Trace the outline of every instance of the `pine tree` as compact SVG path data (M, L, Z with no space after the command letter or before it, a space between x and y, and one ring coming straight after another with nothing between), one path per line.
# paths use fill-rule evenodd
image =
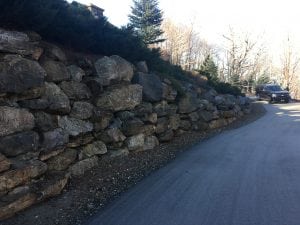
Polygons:
M163 33L160 27L162 22L162 11L159 9L157 0L133 0L134 6L130 8L132 11L130 16L129 14L129 22L130 20L129 26L133 28L137 35L142 39L145 44L150 44L159 43L165 40L160 38Z
M205 59L200 69L200 73L208 77L208 79L212 82L217 82L219 81L218 74L218 67L213 60L209 54Z

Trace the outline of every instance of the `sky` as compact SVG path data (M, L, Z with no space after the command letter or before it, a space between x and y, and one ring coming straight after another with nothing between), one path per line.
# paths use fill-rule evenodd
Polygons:
M229 32L229 26L240 32L248 32L265 40L267 48L274 54L278 53L282 48L284 40L289 36L292 41L294 40L296 47L300 49L300 41L298 47L297 40L300 40L300 1L294 0L203 0L159 0L160 7L164 13L164 18L170 18L175 21L182 24L190 24L193 22L200 35L210 43L221 45L221 42L224 41L223 35ZM130 8L132 4L132 0L76 0L79 2L86 4L92 3L106 10L104 14L112 24L119 26L124 25L128 22L128 14L130 14Z

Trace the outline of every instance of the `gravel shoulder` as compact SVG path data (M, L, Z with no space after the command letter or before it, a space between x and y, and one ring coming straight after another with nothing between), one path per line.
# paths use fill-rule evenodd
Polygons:
M72 179L66 188L60 196L51 199L45 202L32 207L25 211L18 214L14 217L1 223L1 225L29 225L33 224L38 225L78 225L83 223L86 219L94 214L122 193L156 170L164 166L171 160L178 156L181 152L186 151L194 145L208 138L211 138L221 132L222 130L217 130L209 133L202 133L196 132L188 133L175 139L170 143L163 144L153 150L149 151L132 153L128 156L111 159L107 158L102 159L100 166L86 173L83 177ZM253 103L252 109L252 113L239 119L223 130L235 129L248 124L258 119L267 112L261 103Z

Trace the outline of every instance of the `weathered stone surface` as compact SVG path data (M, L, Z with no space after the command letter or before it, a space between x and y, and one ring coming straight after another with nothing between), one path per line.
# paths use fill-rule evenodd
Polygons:
M3 136L15 133L15 132L19 132L23 131L30 130L34 127L34 118L32 114L25 109L21 109L10 107L4 106L0 106L0 137Z
M69 166L72 163L76 160L77 156L77 151L74 149L67 149L67 150L54 157L53 157L47 161L48 169L51 170L59 171L66 170Z
M209 128L212 129L216 129L221 128L227 125L227 121L224 119L217 119L219 120L214 120L209 123Z
M179 128L180 124L180 117L177 113L176 115L171 115L169 118L169 127L173 130L177 130Z
M153 135L156 131L156 126L154 125L145 125L143 128L143 134L145 134L145 136L149 136Z
M109 85L112 81L123 81L121 80L127 81L131 81L131 80L133 76L133 66L125 60L118 56L114 56L108 57L105 56L95 62L95 67L97 74L101 81L101 84L105 86Z
M106 129L109 125L112 120L113 116L114 115L110 112L103 110L100 108L95 108L93 112L92 120L94 123L95 131L98 132L98 131Z
M175 100L177 96L177 92L174 88L169 85L165 83L163 83L163 99L171 102L174 101L175 101Z
M34 113L35 121L36 128L40 131L45 132L52 130L53 130L58 127L57 121L57 117L46 113L41 111Z
M38 159L42 161L45 161L60 154L60 153L64 152L65 148L57 148L59 149L43 152L42 151L39 155L39 158Z
M159 144L159 142L156 136L147 136L149 137L145 137L144 146L143 145L143 150L151 150L158 146Z
M203 97L210 102L213 102L216 95L217 97L218 93L213 89L210 89L210 90L204 93Z
M124 59L117 55L114 55L109 58L115 61L117 66L116 68L118 75L118 80L126 81L130 82L132 80L134 73L133 69L133 65Z
M203 111L198 111L198 113L200 120L207 122L209 122L213 120L214 118L213 112L208 112L210 111L201 110Z
M101 141L97 141L84 147L82 153L83 151L83 155L87 158L89 158L95 155L102 155L107 153L107 148L105 144Z
M205 122L201 121L196 121L198 122L193 122L192 125L193 130L200 131L205 131L209 128L209 124Z
M59 127L63 129L68 134L72 136L78 136L76 135L87 133L93 131L93 124L89 122L81 120L75 118L71 118L67 116L62 116L64 117L59 117L58 122Z
M60 87L69 98L69 99L76 100L80 100L87 99L91 98L91 93L88 87L83 83L80 83L75 81L65 82L67 81L63 82L59 85Z
M193 112L189 114L189 117L192 122L198 121L200 118L198 113L197 112Z
M54 172L56 173L51 173L51 175L46 176L44 181L42 181L36 184L34 188L38 190L36 192L38 195L37 201L41 202L42 201L51 197L53 197L59 195L62 191L68 182L69 178L70 177L66 175L62 172Z
M141 61L136 64L136 68L138 71L139 72L146 73L147 74L149 72L148 67L146 61Z
M89 119L91 116L92 118L94 106L91 104L87 102L74 102L70 116L79 119Z
M108 157L112 158L121 157L127 156L129 154L129 150L126 148L121 148L123 149L111 150L108 152Z
M153 112L153 105L151 103L147 102L142 102L140 105L136 106L135 110L134 108L134 112L137 116L141 117L147 114L149 114Z
M116 112L119 111L127 110L131 110L142 102L142 87L139 85L128 85L126 86L116 87L109 91L104 93L101 97L97 99L96 105L101 108L107 110L111 110Z
M56 84L52 83L46 83L45 86L45 94L42 98L47 100L49 105L48 107L50 111L61 113L66 114L64 113L69 113L71 109L70 104L69 98L66 95Z
M64 146L69 142L69 135L62 129L59 128L52 131L50 131L43 133L43 137L41 145L41 150L44 151L55 150Z
M88 144L89 144L94 141L95 137L91 134L86 134L82 136L71 137L68 144L67 143L67 147L72 148L74 148L87 145Z
M235 114L234 110L229 110L227 111L221 111L220 113L223 118L230 118L235 117L236 113Z
M85 83L90 90L91 92L94 97L99 96L103 93L103 87L99 78L95 77L89 77L85 78L83 82Z
M0 153L0 173L9 169L11 164L10 160L8 160L5 156Z
M133 112L129 111L121 111L117 113L116 112L116 116L122 121L125 121L130 120L135 118L135 114Z
M190 130L192 125L190 121L186 120L181 120L180 122L180 126L179 127L184 130L186 131Z
M7 55L0 61L0 93L21 93L29 89L42 86L43 85L46 74L44 70L36 61L28 60L16 55Z
M123 123L120 119L121 118L113 118L110 125L109 124L109 128L116 128L120 129L121 128Z
M36 48L35 44L31 42L30 43L30 39L27 34L21 32L15 31L10 31L2 29L0 29L0 52L10 53L14 53L22 55L29 55L33 54Z
M94 157L80 161L74 164L70 169L71 175L75 176L79 176L84 174L86 171L91 169L97 166L98 166L99 162L98 158L99 157L95 156Z
M132 118L132 119L124 121L124 123L122 125L121 131L127 136L131 136L136 135L143 132L144 130L144 124L140 119L136 118Z
M32 99L30 100L23 100L19 102L19 104L21 107L35 110L45 110L48 106L49 108L49 103L47 99Z
M163 92L163 87L162 83L160 79L157 75L153 74L147 74L139 72L140 73L136 74L133 80L133 82L138 84L142 86L143 88L143 100L145 101L154 102L158 102L162 100Z
M23 184L31 179L39 176L46 172L47 168L46 164L40 161L35 160L33 161L32 161L28 164L20 168L8 171L0 175L0 192L11 190L13 188L19 185Z
M143 134L140 134L133 136L126 139L126 144L129 150L129 151L138 150L142 150L144 145L145 137L145 135Z
M143 120L141 121L148 122L149 122L153 124L156 124L158 119L157 113L150 113L152 114L148 114L141 118Z
M164 132L168 129L170 129L169 122L168 118L164 117L162 117L158 119L156 129L156 133L159 134Z
M36 195L32 193L30 193L21 197L15 201L13 202L11 202L4 206L0 207L0 221L8 218L12 216L16 213L31 206L32 205L36 202Z
M31 131L27 131L9 136L3 137L0 138L0 153L2 153L7 156L12 157L32 151L37 151L39 143L39 135L35 132Z
M75 65L71 65L67 67L68 70L72 80L77 82L81 82L83 77L85 76L85 74L84 70L83 70L79 67Z
M196 98L192 95L188 93L185 97L180 98L178 106L179 106L179 113L190 113L197 110L197 107L198 103Z
M45 54L50 58L56 61L60 61L64 62L68 59L67 58L64 52L57 46L49 43L43 42L42 41L42 46L45 50Z
M42 67L43 67L47 74L46 79L49 82L58 82L65 81L70 79L70 74L67 68L63 63L51 60L45 60L41 62Z
M124 141L126 138L122 132L117 128L110 128L106 130L100 135L100 139L106 143L115 143Z
M158 117L160 117L173 114L176 113L177 109L177 107L175 107L175 108L168 104L167 101L163 101L158 103L153 106L153 110L156 114L157 112Z
M159 140L162 142L167 142L172 140L174 136L174 133L172 129L170 129L165 132L159 135Z

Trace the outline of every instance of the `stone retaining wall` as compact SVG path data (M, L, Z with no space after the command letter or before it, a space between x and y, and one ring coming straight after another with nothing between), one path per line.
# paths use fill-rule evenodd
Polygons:
M83 58L75 62L70 60L61 49L54 45L43 42L36 33L24 33L0 29L0 221L28 207L60 193L70 178L83 175L85 171L97 166L103 157L116 157L126 155L133 151L150 151L163 142L167 142L188 131L204 131L224 127L245 113L250 113L248 98L227 95L219 95L213 89L207 90L190 83L181 83L185 96L180 97L170 81L149 72L145 62L140 62L135 66L118 56L104 57L94 61Z

